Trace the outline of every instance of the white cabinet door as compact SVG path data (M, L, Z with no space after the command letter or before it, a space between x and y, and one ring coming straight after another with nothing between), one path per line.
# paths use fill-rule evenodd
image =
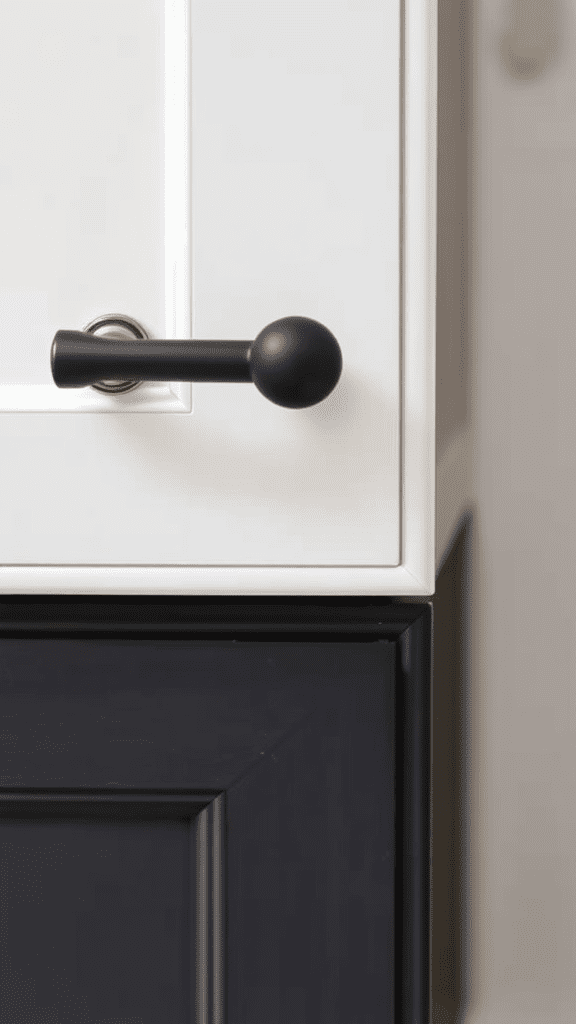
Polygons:
M2 495L0 506L0 587L3 592L266 594L424 594L433 591L433 464L434 10L423 0L401 4L382 0L323 0L226 3L208 0L0 0L0 428ZM94 317L119 313L138 320L151 338L252 340L269 322L292 314L319 320L337 337L343 356L343 374L332 395L310 409L286 409L267 401L251 383L148 383L122 395L56 388L50 372L50 344L57 329L82 330Z

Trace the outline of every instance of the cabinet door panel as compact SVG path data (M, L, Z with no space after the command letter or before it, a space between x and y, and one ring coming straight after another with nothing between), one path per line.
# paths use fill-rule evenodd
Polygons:
M426 805L420 778L402 764L416 720L405 701L426 693L424 664L400 667L395 632L411 623L370 622L371 635L266 639L261 630L229 627L226 637L206 637L204 618L197 637L106 636L77 638L11 629L5 620L0 643L0 707L3 735L0 770L0 840L2 903L0 1019L17 1022L32 1017L69 1021L208 1022L343 1022L395 1021L418 1005L425 963L420 946L428 914L413 880L426 880L426 856L410 816ZM422 751L426 752L426 699L419 711ZM425 634L413 651L426 655ZM407 690L398 704L399 679Z

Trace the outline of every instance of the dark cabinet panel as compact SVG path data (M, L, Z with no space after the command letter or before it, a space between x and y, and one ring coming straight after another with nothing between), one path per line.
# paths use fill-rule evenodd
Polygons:
M0 1024L55 1019L61 1024L340 1024L404 1021L424 1024L427 1012L429 682L430 613L428 606L327 603L157 601L27 600L0 605L0 842L2 901L0 912Z

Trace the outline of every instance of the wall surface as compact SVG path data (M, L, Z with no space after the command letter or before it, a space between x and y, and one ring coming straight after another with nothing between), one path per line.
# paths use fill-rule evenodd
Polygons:
M576 7L554 0L460 0L440 0L438 323L438 467L442 467L463 428L472 440L468 503L473 519L444 563L437 586L434 718L434 837L433 1020L438 1023L460 1020L470 1024L572 1024L576 1019Z

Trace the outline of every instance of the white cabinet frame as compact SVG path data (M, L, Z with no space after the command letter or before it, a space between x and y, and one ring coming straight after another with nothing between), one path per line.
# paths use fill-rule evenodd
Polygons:
M421 596L433 594L435 567L435 373L436 202L437 0L405 0L403 8L402 183L402 227L401 420L401 560L399 566L319 566L272 566L76 565L0 566L0 593L263 595L366 595ZM183 271L188 260L185 240L176 232L170 243L179 257L172 262L181 269L173 281L174 294L173 313L183 331L190 320ZM173 194L189 187L187 175L178 183L172 182ZM183 154L167 153L176 166ZM178 3L173 6L181 11L185 5ZM182 194L175 199L181 205Z

